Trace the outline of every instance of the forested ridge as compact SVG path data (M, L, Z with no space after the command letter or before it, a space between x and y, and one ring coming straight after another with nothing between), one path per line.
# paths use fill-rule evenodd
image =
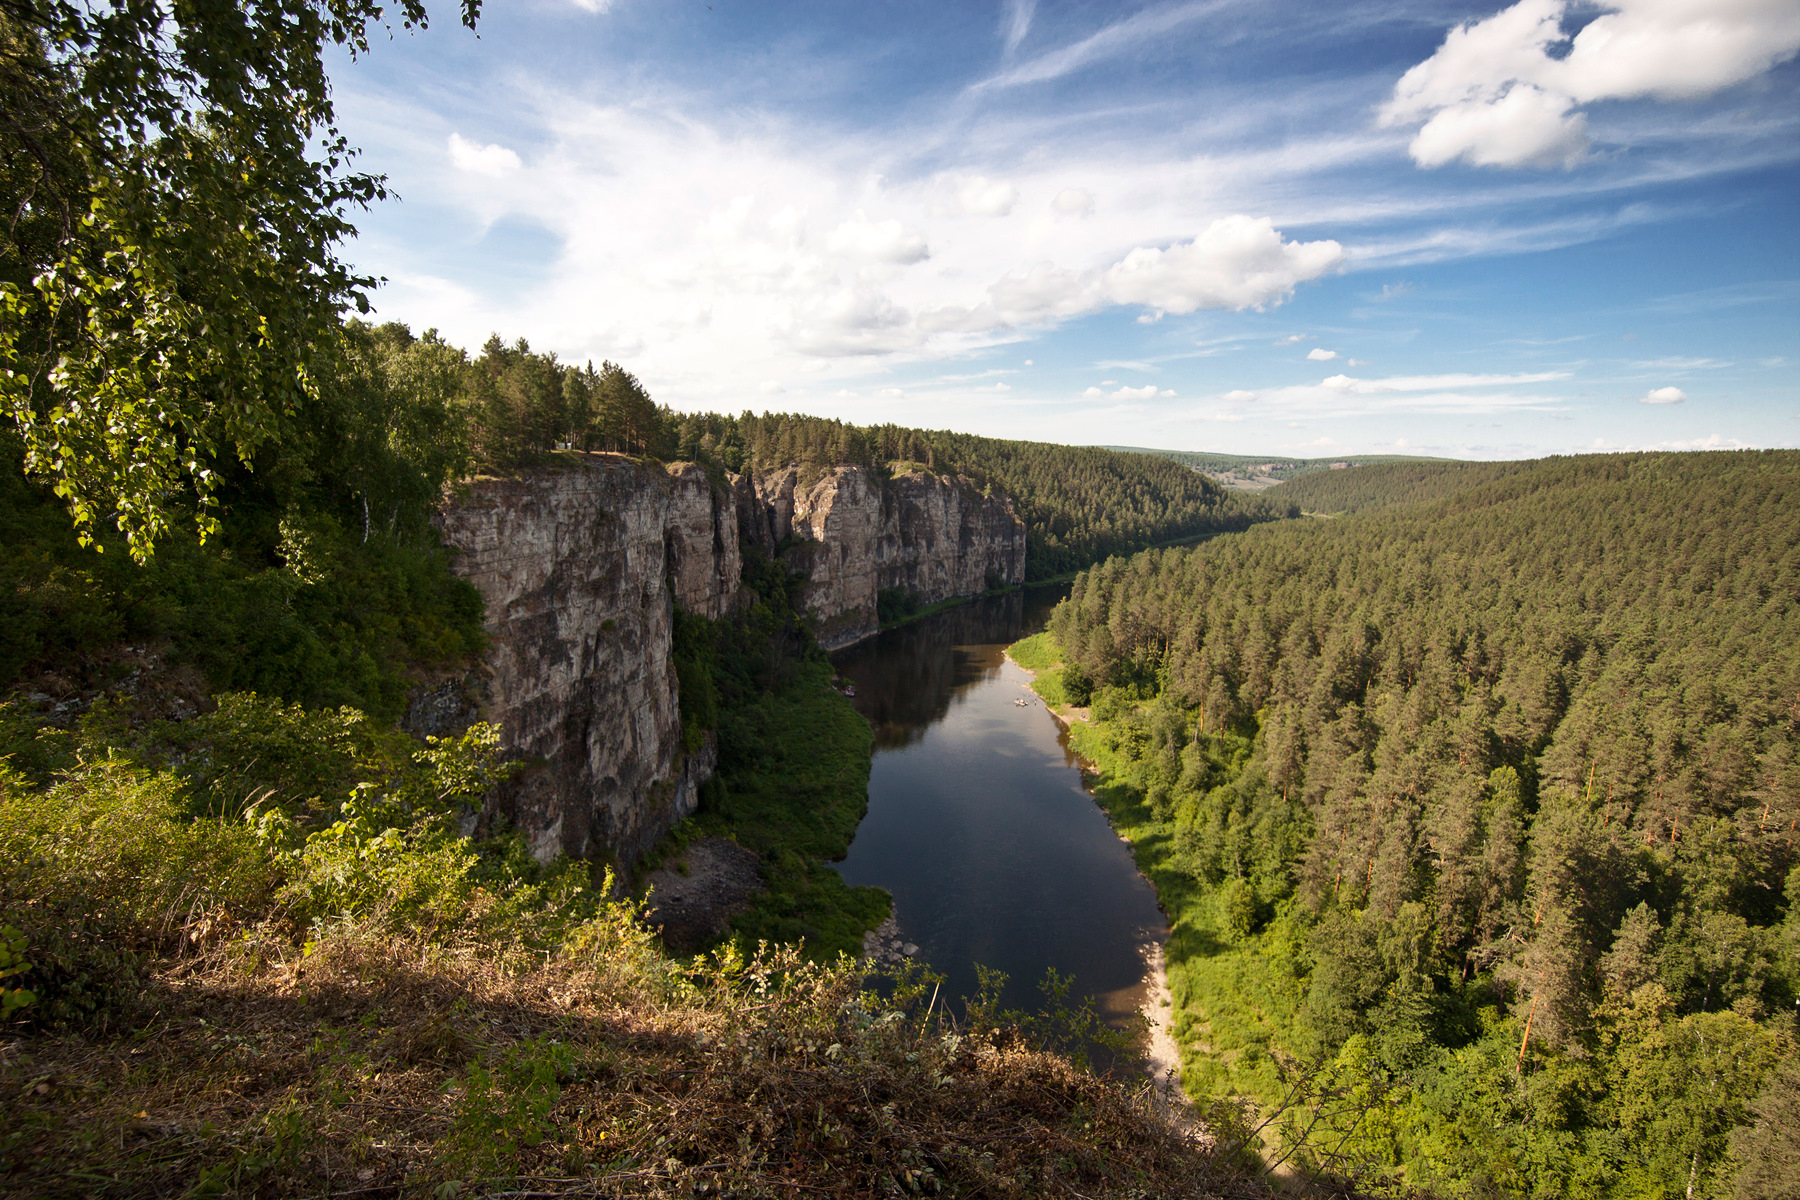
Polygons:
M1412 461L1369 464L1348 470L1317 472L1287 480L1269 491L1268 499L1298 507L1308 513L1333 515L1401 504L1413 504L1443 499L1470 488L1539 469L1538 462L1466 462Z
M1310 458L1279 455L1252 456L1200 451L1170 450L1112 445L1109 449L1164 458L1210 476L1262 477L1272 481L1287 481L1350 466L1392 463L1408 463L1419 464L1450 461L1403 455L1353 455L1330 458Z
M1176 921L1169 953L1194 1087L1227 1084L1271 1101L1283 1091L1283 1069L1334 1099L1345 1154L1405 1182L1455 1195L1733 1195L1793 1193L1794 1009L1800 974L1800 452L1593 456L1471 468L1375 467L1294 482L1351 504L1440 494L1330 521L1284 522L1199 546L1113 559L1081 575L1050 625L1067 664L1046 687L1092 709L1075 742L1102 767L1101 794L1133 838Z
M1035 581L1067 573L1111 555L1230 530L1290 514L1288 506L1240 496L1166 458L1097 448L981 437L944 430L923 430L890 424L863 426L797 413L680 413L654 403L637 377L615 363L576 367L532 350L524 339L508 344L492 337L473 361L427 334L416 340L401 326L387 324L371 335L404 361L446 362L465 377L460 387L470 462L491 470L518 469L562 447L642 453L667 461L697 461L737 473L799 469L808 484L836 465L860 465L882 474L916 467L965 478L977 488L1010 496L1027 526L1027 579Z

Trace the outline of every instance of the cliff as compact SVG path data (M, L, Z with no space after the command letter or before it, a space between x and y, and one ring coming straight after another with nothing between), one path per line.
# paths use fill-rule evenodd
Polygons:
M501 724L507 747L532 765L497 801L497 808L525 833L536 856L608 854L628 864L696 805L698 785L711 773L717 752L710 742L691 756L684 754L676 679L670 656L673 604L716 618L734 605L740 569L735 511L698 466L649 467L618 456L592 455L517 478L473 480L467 497L445 507L437 520L445 542L458 552L456 571L475 585L486 602L490 648L477 694L481 718ZM415 700L409 725L458 724L445 688Z
M538 857L604 855L629 865L697 804L698 786L713 772L717 750L710 741L691 756L683 753L677 680L670 657L673 606L717 619L734 609L741 567L740 537L810 576L802 596L826 648L844 646L876 631L878 591L899 587L927 604L1024 580L1025 528L1006 499L985 496L960 479L917 472L883 479L860 467L840 467L805 485L796 470L732 479L727 493L692 463L659 469L618 455L565 457L555 467L512 478L479 478L438 516L439 530L457 554L454 568L484 596L491 646L483 669L474 677L416 694L405 724L418 733L452 733L478 717L501 725L508 750L532 765L494 801L494 810L522 830Z
M901 589L926 604L1024 582L1026 530L1008 498L985 496L965 480L915 470L882 479L860 466L842 466L828 472L807 486L797 468L734 480L740 525L746 538L782 555L791 567L810 576L803 601L818 620L819 641L828 648L841 648L873 633L878 629L877 596L884 589Z

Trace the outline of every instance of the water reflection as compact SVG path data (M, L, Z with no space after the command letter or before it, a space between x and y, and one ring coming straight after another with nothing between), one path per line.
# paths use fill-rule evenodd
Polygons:
M836 667L857 689L857 707L874 726L877 750L899 748L920 740L933 723L945 716L959 690L988 678L999 668L998 656L958 653L958 647L1003 646L1040 627L1068 589L1066 585L1053 585L981 600L884 633L834 656Z
M1003 1002L1035 1009L1047 967L1075 977L1075 994L1095 996L1103 1011L1123 1022L1142 999L1145 949L1163 936L1165 926L1151 889L1091 799L1055 722L1028 688L1028 674L1002 657L1003 646L1040 627L1064 589L1056 588L981 601L886 633L834 657L839 669L857 688L856 705L877 729L868 813L840 870L850 883L882 886L893 894L900 929L933 967L945 974L948 994L967 997L976 990L975 963L1000 969L1011 977Z

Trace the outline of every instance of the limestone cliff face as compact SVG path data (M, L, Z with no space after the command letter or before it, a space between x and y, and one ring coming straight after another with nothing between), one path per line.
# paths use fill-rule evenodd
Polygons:
M811 575L804 596L827 647L843 646L877 630L877 591L904 587L926 604L1024 579L1025 530L1006 499L987 498L957 479L918 472L882 480L861 467L841 467L804 486L796 470L732 480L729 490L716 488L698 466L650 467L619 456L594 454L514 478L475 480L467 496L445 506L437 520L445 542L458 552L454 569L482 592L491 648L478 678L420 691L413 699L405 724L419 734L457 732L477 718L500 724L508 751L532 765L493 800L494 811L523 831L537 856L606 856L628 866L697 804L698 790L717 763L714 742L684 754L677 681L670 654L674 607L716 618L734 610L741 571L740 540L783 552L790 565Z
M818 619L820 640L828 649L848 645L878 629L877 595L882 589L901 588L927 604L979 593L997 584L1017 584L1024 580L1026 531L1008 498L984 496L964 480L917 471L881 479L861 466L838 467L807 486L794 468L734 482L740 523L747 538L772 549L788 543L784 555L791 566L810 575L804 601Z
M459 552L454 568L477 587L486 602L491 647L480 692L480 717L501 724L507 749L533 764L496 802L541 857L607 855L628 864L697 804L697 788L711 773L717 752L710 742L690 756L683 751L676 678L670 655L673 604L711 616L723 615L734 604L740 571L736 513L731 495L719 496L698 466L654 468L612 455L590 455L579 463L515 478L476 480L466 498L446 506L437 520L445 542ZM434 691L414 702L421 726L450 702Z

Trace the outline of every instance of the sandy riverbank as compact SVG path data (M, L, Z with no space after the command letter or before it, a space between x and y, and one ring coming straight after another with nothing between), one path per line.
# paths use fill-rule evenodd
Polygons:
M1174 1037L1172 1023L1173 1012L1172 995L1168 982L1161 938L1149 943L1145 949L1146 981L1145 996L1139 1009L1149 1025L1149 1040L1145 1055L1145 1069L1167 1097L1186 1103L1187 1097L1181 1086L1179 1046ZM1060 711L1032 692L1033 700L1042 705L1066 732L1073 721L1087 721L1088 715L1086 708L1071 708ZM1008 651L1005 658L1033 680L1038 672L1022 666Z

